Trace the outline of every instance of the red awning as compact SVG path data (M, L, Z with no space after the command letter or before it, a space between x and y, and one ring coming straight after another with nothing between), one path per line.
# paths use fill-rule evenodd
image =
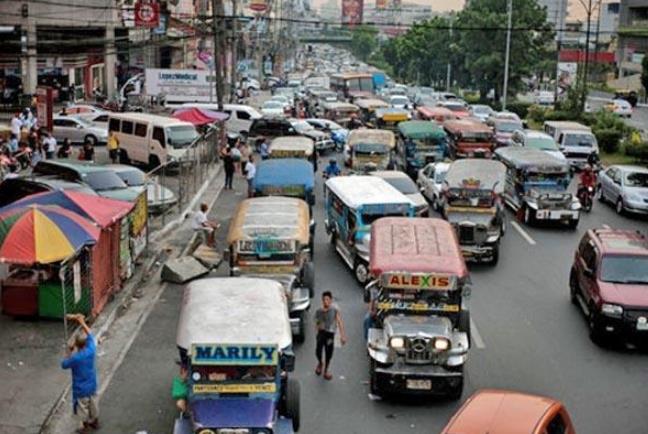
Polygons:
M228 119L228 114L199 108L190 108L185 108L177 109L172 115L173 118L192 123L193 125L200 126L217 122L223 122Z

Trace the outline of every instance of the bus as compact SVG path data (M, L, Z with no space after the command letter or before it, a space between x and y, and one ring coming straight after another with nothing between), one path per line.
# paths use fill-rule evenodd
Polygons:
M330 83L331 90L337 93L340 97L340 99L347 99L351 102L358 98L366 98L372 96L374 92L374 87L372 74L368 73L343 73L331 76Z

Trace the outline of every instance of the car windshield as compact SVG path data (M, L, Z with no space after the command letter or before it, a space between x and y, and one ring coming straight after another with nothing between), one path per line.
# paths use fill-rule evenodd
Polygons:
M83 126L84 127L88 127L92 126L91 122L88 121L88 120L80 118L76 118L77 122Z
M612 255L608 256L604 256L601 265L601 280L605 282L615 283L642 284L648 284L648 256L633 256Z
M283 105L280 101L276 100L271 100L273 101L267 101L264 103L262 108L265 109L280 109L284 106Z
M554 140L549 137L532 137L527 139L525 146L530 148L547 151L551 151L558 150L558 148Z
M630 172L625 175L625 185L629 187L641 187L648 188L648 173L640 172Z
M103 191L127 188L127 185L123 182L121 178L111 171L107 170L105 171L94 171L82 175L83 180L95 191Z
M490 113L491 110L490 107L486 106L473 106L472 109L474 113L481 114L486 114Z
M294 127L296 131L300 133L303 133L314 130L314 128L312 125L305 121L298 121L293 123L292 122L293 129Z
M355 154L383 154L388 152L388 149L386 145L381 144L361 143L357 143L353 147Z
M496 132L505 133L511 133L523 127L521 123L513 122L498 122L495 126L495 128Z
M387 217L402 217L407 215L405 212L404 213L400 213L374 214L362 214L361 218L364 225L370 225L376 220L380 218Z
M572 147L576 147L580 146L585 147L591 147L595 144L595 139L593 135L589 134L567 134L563 142L564 146Z
M177 126L167 127L166 130L169 142L173 147L181 147L188 146L198 138L198 133L195 127L187 125L188 126Z
M343 129L342 128L340 125L334 122L331 121L326 124L326 126L327 128L332 131L339 130Z
M418 192L417 186L409 177L405 178L391 178L387 177L389 178L384 178L387 182L402 193L405 194L413 194Z
M405 97L396 96L391 98L391 104L394 105L407 105L408 103L408 99Z
M140 186L145 184L146 180L146 175L141 171L137 169L131 170L121 170L116 172L119 177L129 186L133 187L134 186Z
M444 182L445 178L446 180L447 171L439 170L437 168L437 170L435 174L435 182L439 184Z
M465 107L461 104L444 104L444 107L452 111L457 112L465 111Z

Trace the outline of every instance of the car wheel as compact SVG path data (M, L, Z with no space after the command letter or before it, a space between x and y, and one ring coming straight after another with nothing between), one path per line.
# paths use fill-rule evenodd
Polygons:
M502 213L502 220L500 229L502 238L505 234L507 229L507 226L506 217L504 213Z
M305 323L305 316L304 311L300 312L298 317L300 322L299 324L299 328L298 332L294 337L293 339L295 343L303 343L305 340L305 334L306 330Z
M308 262L305 266L303 272L303 284L308 288L309 292L309 297L313 298L315 291L314 287L315 285L315 278L314 265L312 262Z
M88 142L92 144L93 146L97 144L98 142L98 141L97 137L91 134L84 136L84 142Z
M621 197L620 196L617 200L615 209L616 209L617 214L622 215L624 214L625 210L623 203L623 201Z
M596 192L597 199L602 203L606 202L605 201L605 198L603 192L602 186L600 185L599 185Z
M599 316L596 312L595 306L590 306L589 311L588 320L589 336L592 342L598 345L602 345L603 341L603 331L601 327Z
M530 207L526 206L524 207L523 216L524 222L526 225L530 225L534 223L535 221L535 212Z
M460 311L458 319L457 327L459 331L466 333L469 347L470 347L472 343L471 336L470 315L470 311L467 309L463 309L465 310Z
M378 384L377 380L376 369L376 363L374 359L370 357L369 376L369 386L371 395L379 396L381 395Z
M357 282L364 286L368 280L369 275L368 270L367 264L360 260L356 259L354 267L354 274Z
M575 270L572 269L569 280L570 296L570 300L572 304L577 305L578 305L578 291L579 293L578 283Z
M154 155L149 157L149 169L151 170L155 169L160 166L160 161L158 157Z
M491 258L490 265L492 266L496 266L499 260L499 243L498 243L494 245Z
M433 197L432 202L433 210L437 212L439 211L439 203L436 194L434 194Z
M463 392L464 382L463 376L459 377L457 377L458 381L458 384L453 386L452 387L448 395L449 399L454 400L459 400L461 397Z
M579 219L574 219L576 220L570 220L568 224L568 228L572 230L575 230L577 227L579 223Z
M119 152L119 160L120 164L129 165L130 165L130 160L126 151L122 149L120 149Z
M286 385L286 416L292 419L293 430L298 433L300 426L300 385L298 381L293 378L288 378Z

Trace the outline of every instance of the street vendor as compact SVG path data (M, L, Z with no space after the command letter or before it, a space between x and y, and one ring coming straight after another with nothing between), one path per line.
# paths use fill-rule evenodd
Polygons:
M215 230L221 226L218 222L208 220L207 213L209 208L206 203L201 203L199 210L194 213L192 224L193 231L198 231L203 238L206 236L206 244L210 247L215 247Z

